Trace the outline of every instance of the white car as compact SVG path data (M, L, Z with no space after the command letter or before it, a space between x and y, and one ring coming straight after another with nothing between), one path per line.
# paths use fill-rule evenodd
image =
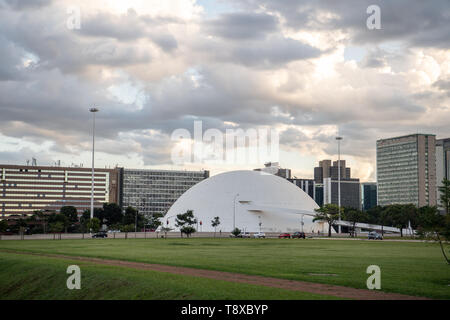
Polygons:
M242 232L241 235L242 238L250 238L251 236L252 235L248 232Z
M253 238L265 238L265 233L261 232L257 232L259 233L255 233L253 234Z

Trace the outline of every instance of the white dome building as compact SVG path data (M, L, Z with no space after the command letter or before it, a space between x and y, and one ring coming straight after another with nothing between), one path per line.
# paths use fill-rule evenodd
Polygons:
M213 176L197 184L184 193L172 206L165 216L163 221L164 225L176 230L175 222L177 214L184 213L188 210L192 210L198 222L197 231L209 232L214 231L210 220L219 215L221 224L217 227L217 231L230 232L235 227L248 232L265 232L290 232L301 231L302 227L301 223L303 218L303 232L327 232L327 224L320 222L312 222L315 213L314 209L319 208L314 200L301 189L285 179L271 174L255 171L232 171Z

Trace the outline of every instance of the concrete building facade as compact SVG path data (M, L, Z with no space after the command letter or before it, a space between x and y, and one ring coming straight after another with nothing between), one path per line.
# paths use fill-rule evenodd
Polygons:
M91 169L78 167L62 167L17 165L0 165L0 217L20 217L33 214L34 211L43 210L57 211L64 206L75 206L80 215L85 209L90 209L91 193ZM94 207L99 208L105 203L118 203L118 188L119 182L118 169L95 169L94 184Z
M160 170L134 169L120 169L121 182L120 189L120 204L123 209L129 206L136 208L144 215L161 214L165 214L174 202L186 191L199 182L209 177L209 171Z
M441 186L444 178L450 180L450 138L442 139L436 140L436 191L437 203L439 207L441 207L440 202L440 197L439 186Z
M328 160L323 160L319 162L319 166L314 168L314 181L316 185L315 192L316 190L316 202L320 205L332 203L333 204L339 204L338 190L339 166L340 165L341 197L341 206L346 207L351 207L357 209L361 208L360 199L360 186L359 179L351 178L351 168L347 167L345 160L336 161ZM321 188L323 192L323 196L321 199L317 194Z
M377 167L378 205L400 204L413 204L419 207L427 205L433 206L437 204L436 199L436 142L435 135L427 134L414 134L410 135L386 139L377 140Z

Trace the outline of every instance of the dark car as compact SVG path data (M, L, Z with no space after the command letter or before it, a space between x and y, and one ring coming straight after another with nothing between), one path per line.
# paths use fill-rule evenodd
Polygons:
M284 238L291 238L291 235L288 233L283 233L279 235L278 238L281 238L279 239Z
M108 237L107 233L105 231L102 231L98 232L92 235L92 238L104 238Z
M306 237L305 233L303 232L294 232L296 233L292 234L292 238L300 238L298 239L302 238L305 239Z

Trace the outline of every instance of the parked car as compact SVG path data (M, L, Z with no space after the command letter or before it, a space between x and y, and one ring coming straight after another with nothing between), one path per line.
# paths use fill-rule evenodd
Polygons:
M304 232L296 232L292 234L292 238L300 238L298 239L302 238L305 239L306 237L306 236Z
M278 238L291 238L291 235L288 233L283 233L279 235Z
M370 239L377 240L382 240L383 238L383 236L375 231L370 231L372 232L369 232L368 236L368 240L372 240Z
M243 238L250 238L251 236L252 235L248 232L243 232L239 235Z
M103 231L100 231L92 235L92 238L104 238L108 237L107 232Z
M265 233L263 232L260 232L253 234L253 238L265 238Z

